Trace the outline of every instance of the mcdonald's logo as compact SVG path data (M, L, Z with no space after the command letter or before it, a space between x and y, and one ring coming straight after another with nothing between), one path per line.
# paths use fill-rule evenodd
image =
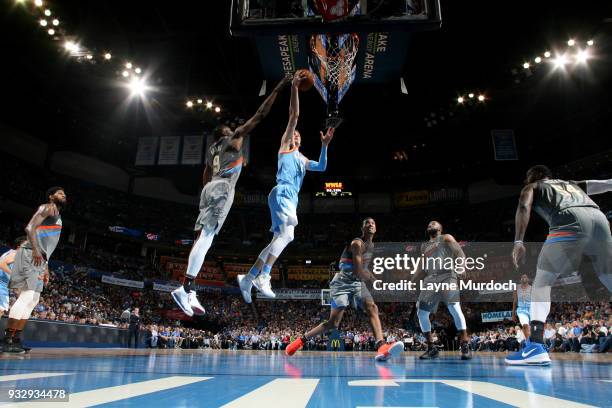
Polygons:
M338 339L335 339L331 340L331 348L340 348L340 340Z

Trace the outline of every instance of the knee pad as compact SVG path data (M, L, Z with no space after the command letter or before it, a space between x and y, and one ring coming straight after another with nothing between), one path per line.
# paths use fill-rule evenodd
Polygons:
M447 305L449 313L450 313L454 320L457 330L466 330L466 323L465 318L462 312L459 302L452 302Z
M431 324L429 319L430 313L430 312L424 310L418 309L417 314L420 326L423 333L431 332Z
M9 318L21 320L29 319L34 308L38 303L40 298L40 294L32 290L26 290L22 291L18 298L15 302L11 309L9 314Z

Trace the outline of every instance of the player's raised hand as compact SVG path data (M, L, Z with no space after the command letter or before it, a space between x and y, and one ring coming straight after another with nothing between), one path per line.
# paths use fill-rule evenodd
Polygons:
M519 268L519 264L523 264L526 251L526 250L522 242L516 242L514 245L512 253L512 258L514 267L517 269Z
M327 146L331 141L333 138L335 130L333 127L329 127L324 135L323 132L320 132L321 142L325 145Z
M293 77L292 84L292 86L297 87L298 87L303 80L306 79L308 74L307 73L305 70L300 70L296 71Z

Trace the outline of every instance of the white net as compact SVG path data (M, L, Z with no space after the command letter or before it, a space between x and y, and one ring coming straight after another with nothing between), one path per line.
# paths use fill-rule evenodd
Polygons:
M359 38L357 34L316 34L311 36L311 49L313 54L317 59L319 63L319 77L327 86L331 85L340 90L346 85L350 85L356 55L357 55L359 43Z

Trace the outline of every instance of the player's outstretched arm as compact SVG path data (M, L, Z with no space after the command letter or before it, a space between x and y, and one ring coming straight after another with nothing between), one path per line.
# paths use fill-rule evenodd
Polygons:
M291 77L285 77L280 81L261 105L253 116L242 125L237 128L236 129L232 137L232 144L239 144L239 146L233 146L239 150L242 146L242 140L247 135L268 115L274 103L279 92L291 81Z
M514 247L512 255L515 268L519 268L519 263L525 255L525 248L523 244L524 237L530 219L530 215L533 201L533 195L535 184L532 183L524 187L521 193L515 217L515 236Z
M577 184L589 195L595 195L604 193L612 191L612 179L606 180L587 180L574 182Z
M326 170L327 162L327 148L332 139L334 135L335 129L333 128L327 128L326 134L320 133L322 145L319 160L318 162L311 160L308 161L306 166L307 170L314 171L322 172Z
M301 81L305 78L306 74L302 73L298 71L292 80L291 87L291 93L289 109L289 120L285 131L282 137L280 151L289 150L293 140L293 136L296 128L299 117L299 90L298 88Z

